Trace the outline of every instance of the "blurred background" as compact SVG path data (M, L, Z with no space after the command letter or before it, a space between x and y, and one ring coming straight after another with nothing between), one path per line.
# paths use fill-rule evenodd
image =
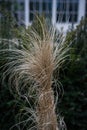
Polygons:
M82 17L86 17L87 15L87 0L0 0L0 10L4 7L11 12L11 13L16 19L18 23L18 24L27 26L30 25L31 25L32 21L34 18L35 13L43 14L47 17L49 17L53 24L55 24L57 28L65 27L64 28L66 31L70 25L71 26L73 24L75 26L79 23ZM2 17L2 13L0 11L0 17Z

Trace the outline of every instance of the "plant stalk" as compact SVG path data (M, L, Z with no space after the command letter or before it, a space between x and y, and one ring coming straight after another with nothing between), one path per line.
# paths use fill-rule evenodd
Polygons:
M57 123L57 117L55 112L55 108L54 97L53 91L51 87L51 84L50 83L48 84L44 87L45 86L41 87L45 89L40 89L39 96L38 105L37 109L37 113L38 121L37 120L38 124L38 129L41 130L58 130Z

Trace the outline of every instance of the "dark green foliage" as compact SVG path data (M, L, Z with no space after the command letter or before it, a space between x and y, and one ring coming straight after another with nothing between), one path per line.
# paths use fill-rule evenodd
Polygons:
M2 66L7 62L7 61L3 55L3 52L2 55L0 55L0 130L9 130L11 126L15 124L15 118L16 110L15 103L15 99L12 94L11 94L9 90L9 86L7 82L7 81L2 84L3 70L1 67ZM9 48L9 42L7 41L1 41L1 38L6 39L12 39L14 36L13 29L15 24L13 23L15 23L10 11L11 5L10 1L4 2L6 1L2 0L0 2L0 16L1 14L0 21L0 49Z
M67 66L68 67L63 70L62 68L60 75L61 73L61 77L60 79L64 87L64 96L62 102L57 106L60 106L60 113L65 117L65 121L68 128L68 130L78 130L76 129L83 130L87 130L87 19L83 20L83 18L80 23L80 25L78 25L75 31L72 31L68 33L67 38L67 45L71 40L72 44L72 48L70 53L71 59L71 60Z
M11 95L8 89L8 88L7 84L6 86L0 84L0 129L2 130L6 130L7 129L8 130L11 126L15 124L15 120L14 122L15 118L14 119L15 116L15 104L13 100L14 100L13 96Z
M13 21L13 17L12 19L10 8L11 10L11 2L10 1L4 2L6 1L2 0L0 2L0 17L1 15L0 22L0 38L8 38L9 39L10 38L11 39L13 34L12 33Z

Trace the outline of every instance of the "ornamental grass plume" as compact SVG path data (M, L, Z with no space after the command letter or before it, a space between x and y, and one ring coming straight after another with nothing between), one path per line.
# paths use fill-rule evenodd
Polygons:
M43 23L39 17L37 17L41 32L41 35L33 26L30 28L28 34L26 31L26 35L29 39L29 46L30 47L26 48L23 46L21 46L21 49L16 48L14 49L5 49L0 51L0 54L2 51L5 56L6 54L8 62L5 65L5 70L4 75L10 76L9 77L9 83L13 83L17 92L20 94L18 95L22 95L25 88L30 81L33 85L34 86L30 85L29 89L28 93L29 91L28 97L30 93L30 90L34 90L36 94L36 98L37 102L35 105L35 108L33 113L35 120L37 130L59 130L57 120L57 116L55 110L54 91L53 93L52 84L54 79L53 74L55 70L60 68L63 63L68 55L67 54L68 50L69 52L69 46L66 45L65 40L65 36L59 34L59 32L51 24L49 27L45 20ZM25 83L20 86L22 87L19 87L20 82L21 82ZM9 52L9 55L7 56L6 53ZM32 129L36 128L34 127L30 128Z

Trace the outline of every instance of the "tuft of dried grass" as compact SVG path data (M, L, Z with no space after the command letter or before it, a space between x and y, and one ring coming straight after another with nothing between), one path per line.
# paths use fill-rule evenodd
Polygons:
M35 103L35 108L34 110L29 109L28 108L29 112L33 113L35 119L34 122L36 119L37 129L40 130L58 130L57 116L55 112L54 92L53 92L52 88L53 76L53 72L57 69L59 69L66 59L68 55L67 54L70 48L66 45L65 40L65 36L62 35L57 32L56 28L52 26L52 25L48 27L46 23L43 24L39 18L37 16L38 20L38 21L41 26L42 34L42 38L39 34L38 31L35 30L35 28L31 28L29 32L26 34L29 38L29 40L30 48L27 49L23 47L22 48L21 50L16 48L14 49L6 49L0 50L0 53L4 52L2 53L7 56L8 63L6 63L4 68L5 72L4 73L4 77L9 76L9 81L10 85L13 81L16 90L19 94L21 96L25 96L21 94L23 93L23 92L28 83L30 82L33 84L33 88L32 85L31 85L28 90L28 96L35 96L37 100L37 103ZM19 88L21 80L24 83ZM30 94L31 90L33 94L34 90L36 94L36 95ZM5 54L9 52L9 56L8 56Z

